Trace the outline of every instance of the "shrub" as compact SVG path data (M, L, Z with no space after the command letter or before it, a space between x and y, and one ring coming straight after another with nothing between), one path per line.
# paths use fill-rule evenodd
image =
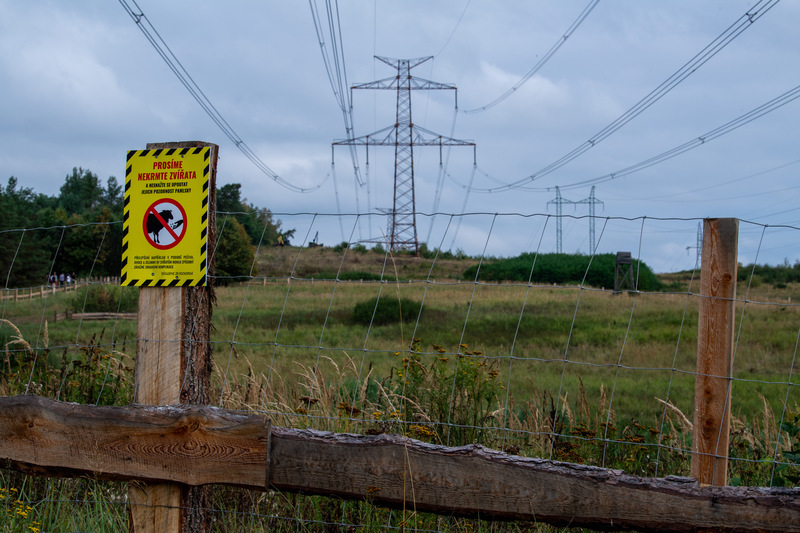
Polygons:
M398 299L395 295L388 296L384 295L379 298L374 298L355 304L353 312L353 321L360 324L367 325L383 325L401 321L410 322L415 322L420 312L421 304L413 300L406 298Z
M255 275L254 260L255 250L243 225L234 218L230 218L219 235L215 254L215 284L226 285L232 281L243 280L251 275L251 267Z
M78 291L72 300L71 305L72 309L76 312L124 312L129 313L136 312L138 308L138 287L132 287L128 286L124 287L113 285L90 285L84 290Z
M313 276L318 279L330 280L351 281L367 280L372 281L381 281L381 275L376 273L361 271L347 271L339 272L338 275L334 272L330 271L321 271Z
M563 254L538 254L526 253L514 258L497 260L482 265L479 274L476 266L469 267L463 274L464 279L474 280L477 272L480 281L510 281L527 282L531 273L531 267L534 266L531 281L540 283L579 284L584 280L588 286L613 288L617 257L613 254L603 254L594 256ZM635 280L638 272L638 290L661 290L662 284L645 263L634 260L632 267Z

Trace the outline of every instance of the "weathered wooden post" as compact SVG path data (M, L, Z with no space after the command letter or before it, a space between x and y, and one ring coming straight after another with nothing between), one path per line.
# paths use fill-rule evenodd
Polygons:
M697 369L695 385L693 443L691 473L700 483L714 485L725 485L727 481L728 452L729 440L735 303L737 276L738 220L730 218L720 219L705 219L702 248L701 291L698 326Z
M215 183L218 146L208 143L192 141L187 142L147 144L147 150L129 152L126 173L122 284L140 286L139 299L134 401L138 404L158 405L187 404L207 404L210 373L212 364L209 336L214 291L209 275L213 274L213 262L206 252L215 248ZM173 483L132 484L129 490L131 530L137 533L152 532L167 533L208 531L210 524L205 514L207 491L204 487L190 487ZM137 192L142 195L138 200L146 209L128 209L129 202L136 201ZM193 203L199 194L202 203Z

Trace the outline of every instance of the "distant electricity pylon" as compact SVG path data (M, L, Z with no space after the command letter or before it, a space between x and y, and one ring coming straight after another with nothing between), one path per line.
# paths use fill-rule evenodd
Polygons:
M554 200L548 201L547 205L555 204L556 208L556 234L557 239L556 252L560 254L562 253L562 206L565 204L572 204L576 203L561 197L560 187L556 186L555 188L556 192L556 196Z
M592 186L589 198L581 200L574 203L581 204L589 204L590 228L590 255L594 255L596 251L595 224L595 208L596 204L602 204L604 203L595 197L595 186Z
M390 232L388 245L390 250L412 250L417 254L419 246L416 224L416 208L414 182L414 169L413 152L414 146L439 146L441 151L442 146L472 146L474 152L475 142L455 139L438 134L413 124L411 109L411 90L457 90L455 86L426 80L410 75L411 69L432 58L434 56L412 59L397 59L375 56L379 60L397 70L396 76L367 83L353 85L351 89L395 90L397 93L396 120L395 124L361 137L335 141L332 145L363 145L367 147L367 159L369 146L394 146L395 150L393 207L389 213L390 221Z

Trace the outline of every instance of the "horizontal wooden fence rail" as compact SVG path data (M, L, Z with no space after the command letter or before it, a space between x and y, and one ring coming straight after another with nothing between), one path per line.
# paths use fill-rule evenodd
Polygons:
M16 301L35 298L44 297L62 292L73 292L78 290L81 286L106 284L119 285L120 281L120 277L108 276L103 277L81 278L68 284L49 284L31 287L0 289L0 301L5 300L12 300Z
M515 456L473 445L456 448L433 445L394 435L364 436L272 427L265 416L202 406L86 406L31 396L0 397L0 466L50 476L89 476L102 479L181 483L186 485L223 484L264 491L271 489L337 496L380 504L484 518L526 520L605 529L628 529L659 531L695 531L705 529L748 531L800 531L800 488L772 488L701 486L692 478L640 478L614 470Z

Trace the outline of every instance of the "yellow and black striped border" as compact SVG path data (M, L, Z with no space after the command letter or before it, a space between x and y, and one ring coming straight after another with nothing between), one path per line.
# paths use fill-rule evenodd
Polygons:
M210 147L204 147L159 149L153 150L129 150L127 154L124 196L123 235L122 248L121 277L121 285L126 286L154 287L161 286L205 286L207 282L207 247L208 225L208 208L210 173ZM131 228L130 206L132 190L133 168L132 161L138 157L151 157L179 155L183 156L189 154L196 155L202 153L205 164L201 175L203 197L200 209L199 227L195 230L200 232L200 239L201 243L198 260L200 264L200 276L190 279L163 278L159 279L131 278L127 276L129 253L129 240Z

